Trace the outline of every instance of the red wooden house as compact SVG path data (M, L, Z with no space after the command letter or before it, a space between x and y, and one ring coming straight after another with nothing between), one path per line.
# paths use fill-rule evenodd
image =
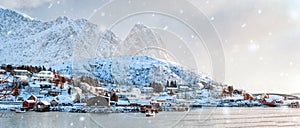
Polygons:
M32 100L26 100L22 102L22 106L23 108L32 109L35 107L36 101Z

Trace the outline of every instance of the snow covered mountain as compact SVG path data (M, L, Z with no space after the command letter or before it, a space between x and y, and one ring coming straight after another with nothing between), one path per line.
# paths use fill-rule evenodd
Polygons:
M107 57L125 55L144 55L169 60L168 54L162 52L159 48L164 48L163 43L158 35L149 28L140 24L134 26L126 39L122 41L111 31L108 30L104 32L100 31L97 25L90 23L84 19L73 20L66 17L59 17L53 21L42 21L33 19L23 14L18 13L12 10L0 8L0 24L1 28L0 35L0 53L3 57L0 58L0 62L3 64L19 64L42 65L48 65L59 64L64 62L80 60L81 59L101 57Z
M1 56L0 61L3 64L21 64L44 65L49 65L58 63L62 63L68 61L79 58L82 56L88 57L94 54L90 53L83 52L79 54L74 55L74 53L80 49L76 49L79 45L83 48L88 49L93 46L92 44L100 39L100 32L96 25L90 23L86 20L82 19L77 20L73 20L66 17L58 17L56 20L52 21L45 22L28 18L14 11L7 9L0 9L0 24L1 28L0 43L0 52Z
M166 60L171 60L170 56L164 52L165 46L159 35L156 33L151 29L141 24L136 24L131 30L130 32L124 41L118 47L119 50L123 52L121 55L123 54L130 55L146 55L151 57L158 58Z
M178 65L165 61L153 58L146 56L119 56L121 57L104 58L100 58L95 60L93 71L94 75L101 80L108 82L116 82L124 84L143 85L148 85L153 82L157 82L161 83L166 84L165 82L170 81L177 81L178 84L183 84L187 85L195 84L201 81L210 81L209 77L199 74L195 74L189 71L182 68Z
M55 20L51 21L42 21L33 19L27 16L8 9L0 9L0 64L44 65L53 66L53 68L63 70L68 73L77 74L93 75L102 80L109 82L114 82L143 85L148 85L153 82L163 82L175 80L179 83L186 84L194 84L205 78L200 74L196 74L182 68L177 64L166 62L171 59L164 51L165 46L158 34L149 28L140 24L136 24L131 30L127 37L123 41L116 36L112 31L101 32L97 25L90 23L84 19L73 20L66 17L59 17Z

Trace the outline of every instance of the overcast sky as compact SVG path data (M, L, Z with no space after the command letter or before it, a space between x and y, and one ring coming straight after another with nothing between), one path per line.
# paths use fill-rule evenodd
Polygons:
M300 92L300 45L299 41L300 29L300 1L294 0L242 0L244 1L236 0L227 1L221 0L189 0L190 4L196 7L198 11L205 14L208 21L214 26L223 45L225 60L225 78L224 82L246 90L252 92L282 92L295 93ZM1 0L0 5L5 8L13 9L26 14L34 18L47 21L56 19L59 16L67 16L74 19L83 18L88 19L92 22L99 25L99 27L104 29L108 26L101 26L101 22L105 20L95 20L95 15L102 16L112 16L119 13L123 9L128 7L120 5L119 8L113 8L108 12L98 12L112 1L104 0L5 0ZM162 37L165 42L172 42L178 45L178 50L182 47L180 43L185 42L199 42L186 47L198 47L201 50L196 51L192 48L183 55L178 52L173 53L180 58L186 58L192 54L197 58L195 63L188 65L204 72L212 73L212 68L209 56L209 51L205 51L205 46L201 40L179 39L188 37L184 34L191 33L185 28L180 26L179 20L169 19L165 16L157 16L152 20L147 18L147 14L142 16L136 16L135 18L126 20L114 28L116 32L121 38L126 35L130 26L125 24L140 22L157 29L157 32L167 36ZM181 14L192 13L187 11L186 7L182 7L182 9L174 10ZM169 8L162 3L152 3L158 6L159 4L163 8ZM188 20L197 20L204 17L195 17ZM159 26L163 22L170 26ZM172 25L177 27L177 29L171 29ZM122 31L118 31L117 28L122 28ZM189 34L192 39L195 35ZM168 39L173 36L178 38ZM170 49L175 49L173 44ZM186 63L191 62L187 58ZM136 2L134 0L127 3ZM165 32L162 30L170 30Z

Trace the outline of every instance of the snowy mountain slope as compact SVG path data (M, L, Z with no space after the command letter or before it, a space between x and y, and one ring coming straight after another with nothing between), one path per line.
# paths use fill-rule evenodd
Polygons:
M144 85L148 85L153 82L163 82L175 80L179 83L186 84L193 84L201 79L203 75L193 73L180 67L179 65L164 60L170 60L170 56L162 50L166 47L158 35L149 28L140 24L134 26L124 41L118 38L113 32L108 30L104 32L100 31L97 26L83 19L73 20L66 17L59 17L55 20L51 21L41 21L29 18L12 10L0 8L0 56L1 54L0 63L4 64L46 65L51 66L55 69L58 69L68 74L79 75L91 75L108 82L113 82Z
M90 23L84 19L73 20L66 17L59 17L55 20L51 21L41 21L33 19L18 13L12 10L0 8L0 25L1 29L0 34L0 53L3 57L0 58L0 62L6 64L19 64L42 65L51 65L83 59L99 57L108 57L126 55L145 55L166 60L170 60L168 55L157 48L164 49L164 44L158 35L149 28L140 24L134 26L124 41L120 40L113 32L108 30L104 32L100 31L97 25Z
M120 45L121 41L112 31L108 30L107 31L106 30L100 40L100 42L98 46L96 46L97 48L98 53L98 57L108 57L120 55L118 53L118 45Z
M170 60L170 58L167 54L162 51L162 49L165 49L165 46L163 42L160 37L154 31L147 27L141 24L136 24L131 30L127 37L126 38L118 47L118 49L122 49L119 51L124 52L120 55L124 54L129 55L146 55L151 57L158 58L166 60Z
M164 84L168 81L177 81L178 84L192 85L203 80L202 78L202 74L195 74L176 65L153 58L146 56L118 56L120 57L102 58L96 59L93 70L94 75L101 80L108 82L116 82L124 84L144 85L148 85L153 82L159 82ZM208 80L210 79L205 79Z
M93 48L91 44L99 41L101 35L96 25L90 23L86 20L82 19L76 20L69 19L66 17L60 17L53 21L44 22L37 20L33 20L15 12L15 11L0 8L0 21L1 31L0 40L1 46L0 53L3 57L0 58L0 63L13 64L52 65L51 64L61 63L82 57L89 57L95 55L92 53L87 53L96 50L87 50Z

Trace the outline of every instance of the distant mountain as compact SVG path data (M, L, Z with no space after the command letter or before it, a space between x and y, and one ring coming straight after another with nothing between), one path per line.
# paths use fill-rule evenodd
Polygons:
M164 53L165 46L159 35L156 33L151 29L141 24L136 24L131 30L127 37L126 38L121 45L119 45L118 49L122 49L121 51L130 55L146 55L151 57L158 58L166 60L170 60L170 56L169 58L168 54Z

